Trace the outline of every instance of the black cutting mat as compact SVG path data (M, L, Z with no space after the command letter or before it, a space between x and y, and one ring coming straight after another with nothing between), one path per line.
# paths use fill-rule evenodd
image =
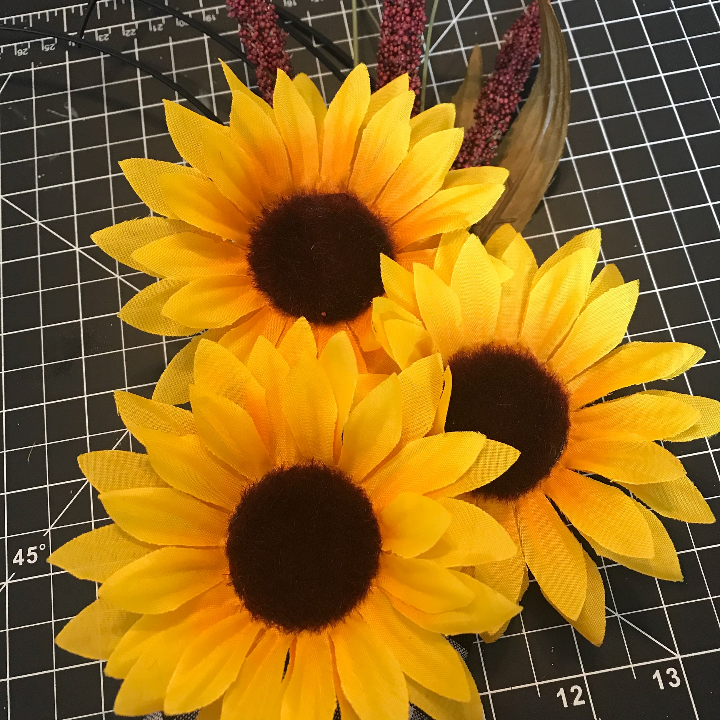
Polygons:
M107 519L76 466L75 456L90 449L131 447L113 407L111 390L124 387L148 396L167 360L183 344L146 335L120 323L115 312L150 279L108 260L88 239L93 230L146 213L119 173L116 161L133 155L178 161L165 130L160 100L170 95L163 86L109 59L35 40L0 47L1 322L4 472L2 505L4 576L0 573L0 717L14 720L109 719L117 683L102 678L101 667L53 647L53 637L67 620L95 598L95 586L47 568L48 551ZM604 231L603 261L616 261L626 278L640 277L642 294L630 331L633 339L687 341L705 347L707 357L672 387L719 398L720 250L718 216L720 196L720 4L706 0L564 0L554 4L567 38L573 81L571 125L559 176L525 234L541 259L575 233L597 224ZM593 648L544 603L533 583L524 600L525 610L495 645L478 644L474 637L458 637L481 690L487 718L624 720L629 717L714 720L720 716L720 529L665 521L681 555L684 584L661 583L612 564L606 566L608 631L603 648ZM226 118L230 99L215 59L228 53L170 18L161 18L129 0L101 0L88 37L108 42L173 75ZM429 99L447 101L456 89L473 43L480 43L489 69L502 34L521 10L521 0L441 0L434 34ZM71 31L79 26L84 7L51 0L1 1L5 22ZM688 472L720 516L719 441L680 445ZM286 0L285 4L348 49L350 0ZM232 37L235 29L218 0L174 0L174 4ZM374 60L376 3L360 13L362 60ZM317 77L320 67L305 50L292 54L295 67ZM338 82L326 73L320 79L330 95Z

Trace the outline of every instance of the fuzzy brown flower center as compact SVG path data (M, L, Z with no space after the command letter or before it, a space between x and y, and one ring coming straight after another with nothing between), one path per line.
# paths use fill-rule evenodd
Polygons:
M381 548L381 534L370 501L364 491L342 472L318 462L274 469L246 492L231 518L226 546L231 580L237 594L255 619L291 633L323 629L341 620L365 598L378 571Z
M384 222L354 195L347 193L307 193L291 195L263 211L250 231L248 262L255 285L277 309L293 317L304 317L314 324L329 324L352 320L369 308L373 298L384 293L380 269L380 253L394 257L394 249L389 231Z
M517 499L544 479L560 457L566 445L570 425L568 395L560 379L530 353L519 348L487 344L473 350L456 353L449 361L452 374L452 389L446 423L446 431L479 431L491 439L508 444L520 451L520 457L504 474L489 484L473 492L478 495L503 500Z

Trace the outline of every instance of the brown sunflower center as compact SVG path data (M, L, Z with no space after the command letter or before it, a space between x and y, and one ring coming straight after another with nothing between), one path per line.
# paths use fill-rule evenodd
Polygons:
M549 472L560 457L566 445L570 425L568 395L559 378L527 351L513 347L487 344L470 351L461 351L449 359L452 376L452 389L446 423L446 431L479 431L491 439L508 444L520 451L520 457L504 474L486 486L475 490L475 494L502 500L516 499L539 483Z
M233 586L250 613L258 620L290 632L316 631L338 622L365 597L379 568L382 537L368 496L342 472L317 462L274 469L246 492L230 521L226 549Z
M311 323L330 324L354 319L369 308L374 297L384 294L380 268L380 253L394 258L393 244L386 224L357 198L349 193L308 193L293 195L264 210L250 231L248 262L255 285L278 310L294 317L304 316Z

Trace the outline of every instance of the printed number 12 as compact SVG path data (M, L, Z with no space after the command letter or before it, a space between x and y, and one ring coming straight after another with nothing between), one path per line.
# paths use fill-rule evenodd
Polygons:
M585 705L585 700L581 698L583 692L581 686L577 685L573 685L570 689L570 693L574 694L572 705L576 706ZM568 703L564 688L561 687L558 692L556 696L561 698L564 707L567 708L568 707Z

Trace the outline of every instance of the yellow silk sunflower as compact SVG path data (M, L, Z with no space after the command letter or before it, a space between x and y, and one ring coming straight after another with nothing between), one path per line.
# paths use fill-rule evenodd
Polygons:
M100 582L98 599L65 626L56 640L63 649L91 658L107 659L106 674L123 679L114 713L134 716L161 710L171 715L202 708L199 720L331 720L338 702L346 720L406 720L410 700L440 720L482 718L482 706L468 670L442 634L497 631L520 609L505 596L453 567L498 562L515 554L515 544L500 524L478 507L454 497L494 478L516 460L517 451L474 432L433 433L442 389L442 360L435 354L384 380L358 374L354 351L346 332L332 336L319 356L310 325L301 318L277 346L259 337L245 365L216 342L201 341L195 356L192 412L126 393L117 393L118 409L125 425L147 450L147 455L109 450L80 456L80 465L114 522L70 541L52 554L49 561L79 577Z
M308 318L321 348L334 331L347 330L363 364L363 353L379 349L370 328L371 300L382 292L379 255L384 254L409 267L418 260L432 264L432 252L442 232L468 227L486 214L503 192L507 170L489 167L449 170L463 140L463 129L454 128L454 105L444 103L410 119L414 98L406 74L371 95L368 70L361 64L350 73L327 109L316 86L303 74L292 80L279 70L272 108L243 85L224 65L233 96L230 127L219 125L172 102L166 102L166 119L172 140L189 167L147 159L131 159L120 163L127 181L157 217L127 221L96 233L92 239L114 259L161 279L140 292L123 307L120 318L143 331L170 336L190 336L206 330L241 357L261 334L275 343L298 317ZM155 399L175 404L186 402L197 338L176 357L157 387Z
M494 516L514 538L520 550L511 560L475 568L475 577L491 583L516 602L527 588L529 566L547 600L587 638L599 645L605 630L604 586L597 568L561 517L559 510L599 554L642 573L669 580L682 579L678 558L668 534L654 513L689 522L713 523L714 515L683 469L682 463L656 440L688 441L720 431L720 404L715 400L653 389L598 403L602 398L629 386L672 378L686 371L704 355L702 349L679 342L630 342L620 346L638 299L638 282L625 283L615 265L608 265L591 281L599 253L600 231L584 232L560 248L539 269L527 242L509 226L502 226L484 246L477 237L460 231L442 236L433 269L417 264L411 273L384 257L383 276L387 297L375 299L373 322L382 344L401 368L439 350L447 367L441 407L445 407L445 431L476 430L519 449L521 458L496 480L463 496ZM620 488L582 473L597 474L630 491L634 498Z

